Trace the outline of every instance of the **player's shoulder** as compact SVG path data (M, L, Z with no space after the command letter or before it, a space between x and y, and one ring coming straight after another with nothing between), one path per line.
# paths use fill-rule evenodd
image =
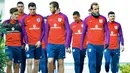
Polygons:
M103 15L100 15L101 18L105 19L107 18Z
M29 18L29 14L25 14L23 18L21 19L23 20L27 18L28 16Z
M36 16L43 17L41 14L36 14Z
M74 20L70 25L71 26L73 26L75 24Z
M61 12L59 14L65 18L65 19L68 18L67 15Z
M4 24L5 24L9 23L10 19L6 19L8 20L4 20L3 23Z
M120 23L116 21L114 21L114 23L120 26Z
M91 14L87 16L84 20L84 21L88 21L86 20L91 19L92 15Z

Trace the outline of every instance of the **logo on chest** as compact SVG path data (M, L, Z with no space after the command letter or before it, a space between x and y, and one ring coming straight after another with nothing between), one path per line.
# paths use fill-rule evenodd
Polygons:
M33 24L31 28L28 29L31 30L39 30L40 28L35 25L37 24Z
M97 23L94 28L90 28L90 30L102 30L102 27L101 29Z
M83 28L83 24L81 24L82 29Z
M39 22L40 22L40 18L37 18L36 21Z
M116 36L118 35L113 32L115 31L111 31L110 34L110 36Z
M117 31L118 27L119 26L114 26L114 30L115 28Z
M56 22L55 24L52 24L54 25L50 27L53 29L61 29L61 27L57 26Z
M58 18L58 22L61 22L62 20L62 18Z
M77 31L77 32L73 33L77 35L82 34L81 30L80 29L78 30Z
M103 23L103 20L101 19L99 19L99 23Z
M10 29L13 31L16 29L13 27Z

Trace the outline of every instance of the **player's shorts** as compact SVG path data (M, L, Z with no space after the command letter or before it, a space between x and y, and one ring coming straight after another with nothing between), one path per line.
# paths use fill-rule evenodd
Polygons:
M50 58L55 58L56 57L58 59L64 59L65 57L65 48L64 44L48 44L47 47L47 57Z
M26 53L27 60L28 59L32 59L32 58L36 59L40 59L42 57L42 53L41 50L42 52L42 47L41 46L38 48L37 49L35 45L29 45L29 49Z
M22 47L20 46L7 46L7 49L4 51L6 52L9 59L10 60L14 62L15 63L21 63L22 61Z

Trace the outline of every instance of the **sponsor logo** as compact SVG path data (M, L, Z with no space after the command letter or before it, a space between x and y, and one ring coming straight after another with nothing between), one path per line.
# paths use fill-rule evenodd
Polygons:
M102 28L99 28L98 25L94 25L96 26L94 28L90 28L90 30L102 30Z

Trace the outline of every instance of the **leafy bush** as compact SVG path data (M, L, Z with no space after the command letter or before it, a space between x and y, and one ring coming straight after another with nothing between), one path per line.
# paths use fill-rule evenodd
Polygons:
M128 64L119 65L119 66L121 73L130 73L130 63L126 63Z
M4 53L5 48L4 43L4 38L2 37L0 37L0 73L5 73L4 70L5 66L6 67L8 59L5 52Z
M5 73L4 70L5 66L6 67L8 59L5 52L4 52L6 48L5 45L4 37L2 36L1 35L1 34L6 32L6 29L2 28L3 23L2 25L1 23L2 19L1 20L2 15L2 11L0 14L0 73Z

